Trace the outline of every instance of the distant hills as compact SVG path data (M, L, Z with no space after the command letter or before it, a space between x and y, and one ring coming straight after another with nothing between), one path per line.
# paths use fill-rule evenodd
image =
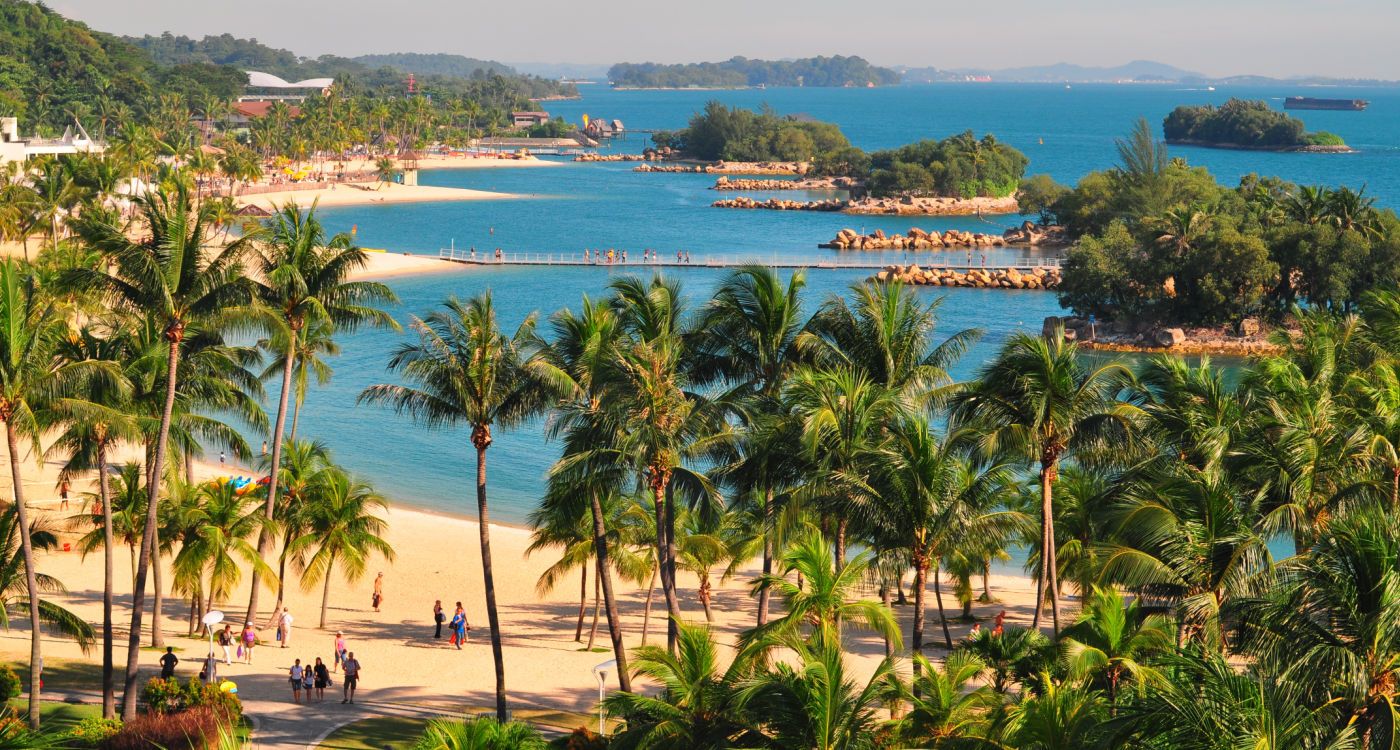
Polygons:
M373 68L387 67L420 75L438 75L454 77L470 77L478 73L494 73L505 76L518 74L516 70L510 66L496 61L477 59L454 54L438 53L393 53L384 54L361 55L351 59Z
M609 68L608 77L615 86L638 88L685 88L689 87L722 88L757 86L795 86L826 87L888 85L899 83L902 77L895 70L874 66L860 56L822 56L792 60L763 60L735 57L725 61L683 64L619 63Z
M998 69L966 68L903 67L899 69L905 82L916 83L987 80L1005 82L1053 82L1060 83L1131 82L1161 82L1193 84L1262 85L1284 83L1306 86L1311 85L1397 85L1396 81L1366 79L1341 79L1316 76L1281 78L1253 75L1211 76L1164 63L1146 60L1136 60L1119 66L1088 66L1066 63Z

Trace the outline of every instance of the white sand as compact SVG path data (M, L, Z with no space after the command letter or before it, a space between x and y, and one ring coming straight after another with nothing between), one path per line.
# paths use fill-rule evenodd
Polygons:
M307 190L289 190L236 196L240 205L256 205L268 210L274 210L290 201L295 201L299 206L308 207L315 201L320 207L422 202L486 200L498 200L520 197L506 193L434 186L407 186L394 183L346 183L333 186Z

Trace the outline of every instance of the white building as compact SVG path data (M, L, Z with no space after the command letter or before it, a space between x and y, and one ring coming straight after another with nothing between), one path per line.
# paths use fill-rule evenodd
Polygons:
M262 102L279 101L301 102L314 93L323 95L334 85L334 78L318 78L289 82L275 75L258 71L246 71L249 79L244 94L238 98L240 102Z
M12 117L0 118L0 163L11 161L24 161L37 155L50 154L101 153L106 149L104 144L91 138L81 124L76 121L66 129L62 137L55 139L47 139L36 137L22 138L19 133L18 119Z

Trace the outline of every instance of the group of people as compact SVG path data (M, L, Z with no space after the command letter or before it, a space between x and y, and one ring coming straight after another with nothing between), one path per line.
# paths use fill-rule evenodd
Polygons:
M440 600L436 600L433 609L433 615L435 626L434 639L441 639L442 635L443 624L447 622L449 631L449 642L460 650L467 639L467 635L471 628L461 601L456 602L454 613L449 621Z
M615 262L627 263L627 250L618 251L610 248L606 250L594 250L586 248L584 252L584 263L605 264L611 264ZM654 263L659 262L660 251L644 249L642 262ZM676 251L676 263L691 263L689 251Z
M362 671L361 666L353 653L347 650L343 632L337 630L334 642L334 665L328 669L320 657L315 657L314 664L309 659L304 666L302 660L298 658L289 669L289 676L294 702L301 703L304 690L307 703L311 702L313 689L318 703L324 699L324 689L334 685L331 672L342 672L343 692L342 704L353 704L358 681Z

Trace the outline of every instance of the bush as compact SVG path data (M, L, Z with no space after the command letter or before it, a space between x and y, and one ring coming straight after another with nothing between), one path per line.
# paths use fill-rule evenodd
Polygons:
M544 750L550 746L533 727L525 723L512 721L502 724L493 719L484 718L471 720L437 719L430 721L428 727L411 747L415 750Z
M217 686L204 683L193 677L183 684L176 679L152 678L142 691L142 699L151 713L174 713L195 708L206 707L213 710L231 724L238 721L242 714L241 702L236 696L222 692Z
M119 733L123 725L119 719L109 719L97 717L84 719L69 731L65 739L65 744L70 747L81 748L99 748L109 739Z
M148 713L124 724L120 730L99 745L102 750L149 750L156 747L165 750L202 750L216 739L229 725L216 709L208 706L201 706L172 713Z
M21 679L10 665L0 666L0 705L8 704L8 702L21 693L22 689Z
M609 745L608 739L595 733L584 727L579 727L567 736L558 739L550 744L563 750L606 750Z

